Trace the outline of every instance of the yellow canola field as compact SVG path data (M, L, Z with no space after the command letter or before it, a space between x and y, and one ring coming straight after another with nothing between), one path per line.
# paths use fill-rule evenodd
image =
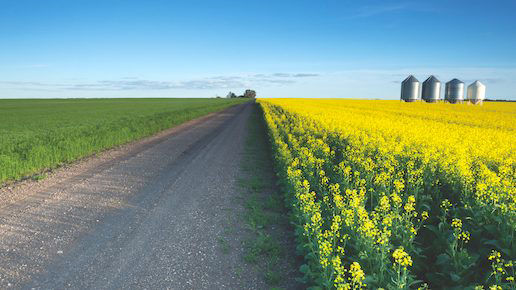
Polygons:
M490 259L502 253L509 259L513 257L514 245L516 197L515 179L516 103L450 104L405 103L397 101L314 99L260 99L275 151L279 173L285 180L293 201L292 205L303 233L308 264L303 269L306 279L326 288L359 288L368 286L405 288L416 281L422 287L440 288L508 285L513 287L513 267L510 261L500 268L501 259ZM490 271L491 267L502 270Z
M425 160L436 160L445 166L453 166L468 182L479 168L472 168L474 164L482 167L485 172L478 172L486 179L478 180L477 186L480 192L486 186L495 186L502 183L501 194L505 196L500 202L500 196L484 196L503 210L515 211L514 168L516 164L516 103L500 103L488 102L481 105L440 103L436 104L418 103L406 103L397 101L286 99L268 99L260 101L279 106L290 113L298 114L314 121L329 132L336 132L345 138L351 138L361 146L374 146L394 154L404 154L404 151L418 153Z

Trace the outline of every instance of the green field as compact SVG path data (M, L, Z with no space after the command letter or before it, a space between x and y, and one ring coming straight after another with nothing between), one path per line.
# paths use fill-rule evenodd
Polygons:
M33 99L29 100L0 100L0 184L36 174L46 169L50 169L120 144L144 137L195 118L249 100L246 99L81 99Z

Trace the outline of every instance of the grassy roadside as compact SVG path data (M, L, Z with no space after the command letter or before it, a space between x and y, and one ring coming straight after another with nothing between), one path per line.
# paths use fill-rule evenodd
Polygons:
M284 205L283 199L276 185L270 146L267 136L266 129L260 107L255 104L248 123L248 135L246 139L244 154L242 160L241 169L244 176L239 181L242 193L245 210L243 216L246 226L252 232L244 243L244 260L262 273L265 280L271 288L282 289L294 289L302 287L297 281L299 261L295 253L295 246L293 230L289 223L288 212Z
M47 100L0 100L0 185L28 177L37 180L44 178L44 171L82 158L107 149L145 137L204 115L247 101L242 99L231 100L221 99L54 99Z

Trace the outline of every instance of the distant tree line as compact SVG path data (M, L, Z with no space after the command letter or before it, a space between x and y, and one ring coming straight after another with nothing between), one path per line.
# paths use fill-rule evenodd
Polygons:
M227 96L227 98L256 98L256 92L254 90L248 89L246 90L245 91L243 95L241 95L237 96L236 94L230 91Z
M504 99L485 99L484 102L516 102L516 100Z

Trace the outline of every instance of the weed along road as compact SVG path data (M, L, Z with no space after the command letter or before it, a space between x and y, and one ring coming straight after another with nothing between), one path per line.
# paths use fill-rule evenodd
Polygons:
M233 207L237 189L236 180L239 174L239 165L246 135L246 123L255 105L247 102L187 123L144 140L106 152L58 170L41 181L26 181L0 190L0 287L55 289L72 288L147 288L160 289L164 288L181 289L263 288L255 275L234 276L234 267L240 263L241 250L237 248L222 255L215 238L224 231L229 209Z

